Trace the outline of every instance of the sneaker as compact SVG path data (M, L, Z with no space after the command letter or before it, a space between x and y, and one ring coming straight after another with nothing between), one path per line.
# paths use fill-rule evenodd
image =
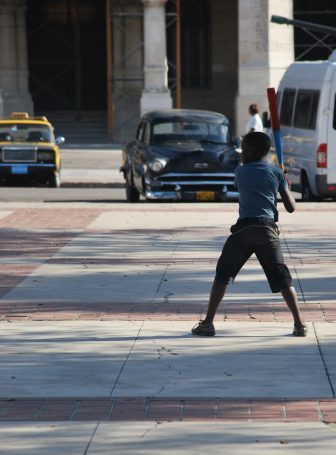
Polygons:
M305 326L296 326L294 323L294 328L292 334L294 336L303 337L307 336L307 327Z
M199 323L192 328L191 332L193 335L204 336L214 336L215 334L215 328L213 324L214 323L205 323L205 322L201 320Z

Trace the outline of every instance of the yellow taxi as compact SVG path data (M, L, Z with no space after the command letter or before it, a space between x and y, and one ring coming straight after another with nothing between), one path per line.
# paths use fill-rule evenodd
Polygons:
M64 137L59 137L55 138L52 125L45 116L37 117L32 117L24 112L13 112L10 118L0 119L0 182L6 182L25 181L42 183L46 183L51 187L58 188L61 184L61 179L60 175L61 167L61 162L59 145L64 142Z

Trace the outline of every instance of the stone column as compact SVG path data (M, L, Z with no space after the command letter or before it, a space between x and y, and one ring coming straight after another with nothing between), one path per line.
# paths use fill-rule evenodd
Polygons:
M144 6L144 58L145 62L144 71L144 89L142 95L140 104L141 110L141 115L150 110L157 109L172 108L172 100L168 86L167 76L168 68L167 61L166 38L165 7L166 0L143 0Z
M33 105L28 86L28 71L26 37L26 23L25 19L26 9L26 0L0 0L0 34L1 38L0 43L0 114L4 116L8 115L13 111L23 111L33 113Z
M244 134L246 125L249 118L248 106L253 103L257 103L261 111L268 111L268 104L266 90L269 86L276 88L285 70L294 60L294 38L292 26L279 25L269 22L273 14L289 18L293 18L293 0L239 0L238 5L238 95L236 105L236 135Z

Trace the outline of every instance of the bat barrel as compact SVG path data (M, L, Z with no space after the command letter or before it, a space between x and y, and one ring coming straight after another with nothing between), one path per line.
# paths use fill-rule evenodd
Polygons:
M278 111L276 93L274 88L267 88L267 94L269 105L270 115L275 147L277 154L278 163L280 168L284 171L283 157L281 140L280 127L280 123Z

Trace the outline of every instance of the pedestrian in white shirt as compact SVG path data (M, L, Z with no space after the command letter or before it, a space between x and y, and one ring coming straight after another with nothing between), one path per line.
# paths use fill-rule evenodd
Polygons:
M246 129L246 134L252 132L263 132L263 124L261 118L259 114L259 110L258 105L254 103L249 106L249 112L251 116L247 124Z

